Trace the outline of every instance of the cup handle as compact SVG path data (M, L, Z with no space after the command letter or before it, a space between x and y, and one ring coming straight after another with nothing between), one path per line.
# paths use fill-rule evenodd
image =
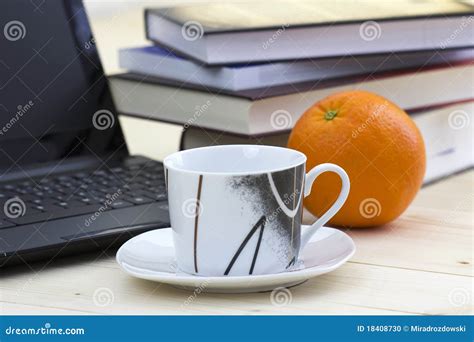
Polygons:
M310 170L305 176L304 197L306 197L311 193L312 185L318 176L325 172L333 172L339 175L342 181L342 185L340 193L337 199L331 207L331 208L315 221L312 225L308 226L302 231L301 236L300 250L302 250L309 241L315 232L330 220L340 209L342 207L348 196L350 188L350 181L348 175L342 168L337 165L329 163L325 163L317 166Z

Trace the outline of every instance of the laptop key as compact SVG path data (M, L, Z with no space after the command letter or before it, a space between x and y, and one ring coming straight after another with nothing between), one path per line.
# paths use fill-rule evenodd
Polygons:
M132 205L134 204L127 201L120 200L116 201L113 201L110 206L111 208L115 209L127 207L134 206Z
M71 207L82 206L87 205L96 204L98 204L91 201L87 202L88 201L83 201L83 198L72 198L68 203L70 208Z
M81 172L77 173L73 175L75 178L81 179L89 177L90 175L89 173Z
M154 200L150 198L142 196L130 197L128 196L127 195L126 200L131 202L135 204L144 204L154 202Z
M54 202L61 201L67 201L69 197L68 195L60 195L51 197L51 198L57 201Z
M136 196L141 196L149 198L153 200L154 201L161 201L167 199L167 197L166 192L160 192L143 190L133 194Z
M79 202L83 203L85 205L101 203L101 201L96 198L90 197L84 197L79 200Z
M54 212L63 211L64 209L65 208L49 203L44 203L39 205L33 206L34 209L39 210L43 212ZM26 214L29 215L30 213L29 214L28 210Z
M8 184L4 186L3 185L3 189L7 190L8 191L15 191L16 189L16 187L14 185Z

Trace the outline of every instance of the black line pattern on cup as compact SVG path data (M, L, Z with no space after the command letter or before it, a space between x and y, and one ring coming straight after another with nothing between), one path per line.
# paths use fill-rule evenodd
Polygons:
M198 187L196 199L195 213L194 232L194 264L195 272L198 273L197 256L197 247L198 229L199 219L200 205L201 193L202 189L203 175L199 175Z
M265 216L265 238L262 234L262 240L265 244L265 248L273 251L280 262L287 268L296 263L300 242L300 229L302 214L302 202L304 179L304 164L292 168L267 174L240 176L231 176L227 182L230 191L234 192L242 201L250 204L250 210L256 214L256 218ZM235 255L232 262L237 262ZM245 246L245 239L241 246ZM259 248L264 247L262 244Z
M257 243L249 272L249 275L253 273L254 268L258 254L263 235L263 232L265 227L266 217L262 216L252 228L243 241L234 255L223 275L228 275L239 256L249 241L253 236L260 227L260 231Z
M292 266L296 263L296 254L290 261L288 265L286 266L286 270L287 269Z

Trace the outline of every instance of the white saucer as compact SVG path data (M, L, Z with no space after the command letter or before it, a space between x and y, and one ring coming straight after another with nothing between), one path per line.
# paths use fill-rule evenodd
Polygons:
M264 275L208 277L191 275L176 270L174 254L174 249L171 229L160 229L144 233L129 240L118 251L116 257L117 262L125 272L134 277L155 281L172 285L176 287L192 290L198 288L203 292L230 293L238 293L270 291L278 287L288 287L298 285L311 278L334 270L339 267L352 257L356 249L353 240L346 234L334 228L322 227L312 238L304 250L300 267L296 270L273 274Z

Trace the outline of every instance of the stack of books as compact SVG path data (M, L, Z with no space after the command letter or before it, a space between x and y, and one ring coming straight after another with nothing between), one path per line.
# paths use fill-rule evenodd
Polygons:
M427 152L427 182L473 166L473 143L472 120L474 109L474 7L467 2L451 0L396 0L388 2L368 1L304 1L240 3L220 3L145 10L146 36L153 43L148 46L119 50L119 64L127 72L110 77L111 86L119 111L125 115L179 124L184 127L181 143L181 149L217 144L243 143L285 145L291 129L301 115L316 102L333 93L344 90L357 89L375 92L397 104L411 115L424 136Z

